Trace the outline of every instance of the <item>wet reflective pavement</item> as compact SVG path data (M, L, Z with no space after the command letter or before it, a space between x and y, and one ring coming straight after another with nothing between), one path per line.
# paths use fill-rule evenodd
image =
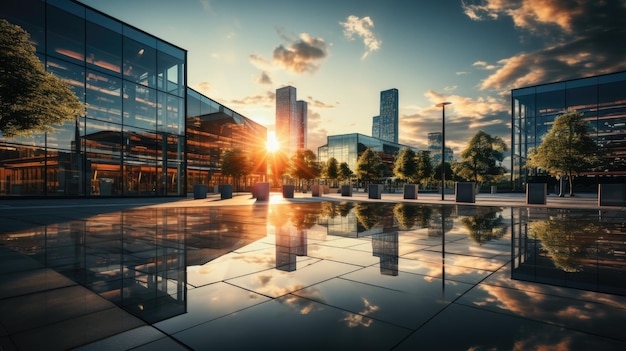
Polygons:
M474 206L450 203L440 204L369 202L322 199L261 203L219 202L198 206L189 202L104 204L67 203L62 206L34 206L0 211L0 345L3 350L103 350L122 349L213 350L242 349L313 350L572 349L623 350L626 345L626 271L625 266L626 228L623 209Z

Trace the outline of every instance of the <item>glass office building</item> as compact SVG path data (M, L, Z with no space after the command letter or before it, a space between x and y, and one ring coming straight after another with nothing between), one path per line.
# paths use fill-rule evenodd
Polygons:
M253 162L251 173L244 178L239 180L238 189L249 190L255 182L265 182L267 174L267 161L266 152L267 128L206 97L192 89L188 87L187 102L187 176L188 182L187 191L192 193L194 184L206 184L212 192L219 184L234 184L238 181L222 174L221 154L227 150L237 150L242 152Z
M557 116L573 111L582 113L591 126L591 136L596 142L597 147L604 152L604 161L601 169L587 172L575 180L579 189L595 190L599 183L625 182L626 178L626 71L616 73L535 86L512 90L512 135L511 180L513 190L525 190L525 183L538 181L556 184L556 179L524 167L529 149L539 146L543 137L552 126Z
M346 162L351 170L355 173L358 159L367 148L371 149L379 155L386 166L384 177L393 177L393 170L396 157L403 148L411 148L416 152L420 151L415 148L356 133L330 136L327 136L327 143L318 148L318 161L323 162L327 162L332 156L340 163Z
M68 83L86 107L86 114L55 128L52 132L37 134L30 137L0 138L0 195L71 196L91 195L124 196L153 194L158 195L181 195L184 191L185 100L186 88L186 51L78 3L67 0L6 0L0 8L0 17L21 27L29 33L37 54L47 70Z
M85 115L79 116L47 133L41 133L26 137L0 137L0 196L64 197L99 196L185 196L197 184L213 185L222 182L232 183L232 179L221 176L220 153L229 148L254 149L255 168L245 184L264 180L266 173L265 158L255 154L265 150L266 129L220 104L188 88L186 82L186 51L77 2L68 0L5 0L0 7L0 17L26 30L44 67L67 83L87 108Z

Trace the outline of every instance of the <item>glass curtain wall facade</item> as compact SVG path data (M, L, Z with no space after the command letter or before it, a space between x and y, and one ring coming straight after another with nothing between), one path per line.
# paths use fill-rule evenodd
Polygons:
M327 137L327 144L318 148L318 161L323 162L327 162L332 156L340 163L346 162L351 170L355 172L358 159L367 148L379 154L384 163L387 167L383 177L393 177L393 171L395 159L399 153L404 148L411 148L416 152L420 151L418 149L404 145L394 143L356 133L330 136Z
M513 190L524 190L526 183L538 181L556 184L556 180L542 173L524 167L529 150L540 145L542 137L552 126L557 116L572 111L580 112L591 125L591 136L605 153L604 162L600 171L589 171L576 179L578 189L595 190L598 183L624 182L626 178L626 71L609 74L512 90L512 141L511 180Z
M188 88L187 103L187 172L188 182L187 191L192 193L194 184L204 184L211 191L221 184L235 184L235 180L222 174L222 163L221 156L224 151L231 150L243 151L253 163L251 174L242 179L244 190L249 190L255 182L265 182L267 175L267 155L266 151L267 129L259 124L204 96L192 89Z
M388 89L390 90L381 91L380 96L380 128L379 126L380 139L397 144L399 140L399 129L398 90L396 89Z
M74 1L64 0L5 0L0 8L0 17L21 27L29 33L37 54L46 69L68 83L86 107L86 114L55 128L52 132L14 138L0 137L0 196L179 196L185 194L185 174L184 155L185 139L186 51Z

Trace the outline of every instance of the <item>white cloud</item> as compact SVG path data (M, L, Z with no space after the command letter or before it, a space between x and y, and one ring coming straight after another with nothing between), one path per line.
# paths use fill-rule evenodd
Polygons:
M382 43L382 41L378 39L373 31L374 23L372 19L368 16L360 18L358 16L350 15L345 22L338 22L344 29L344 36L348 39L353 40L355 35L361 38L366 48L365 52L361 58L364 59L370 54L368 53L379 50Z

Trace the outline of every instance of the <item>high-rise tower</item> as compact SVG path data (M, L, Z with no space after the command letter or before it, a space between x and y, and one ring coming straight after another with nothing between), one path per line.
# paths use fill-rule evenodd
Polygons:
M372 134L371 136L375 138L380 138L380 116L374 116L372 119Z
M281 150L290 155L294 154L299 148L307 148L308 140L307 136L308 132L308 106L307 102L300 100L296 100L296 88L291 86L287 86L276 90L276 136Z
M398 89L388 89L390 90L381 91L380 96L380 121L379 132L380 134L379 138L383 140L395 143L398 143L398 120L399 122L398 113Z
M298 132L297 147L299 148L308 149L308 140L307 136L308 132L308 103L299 99L297 102L297 134Z
M287 86L276 90L276 137L280 148L289 155L293 154L297 149L298 132L296 128L298 121L296 97L296 88L291 86Z

